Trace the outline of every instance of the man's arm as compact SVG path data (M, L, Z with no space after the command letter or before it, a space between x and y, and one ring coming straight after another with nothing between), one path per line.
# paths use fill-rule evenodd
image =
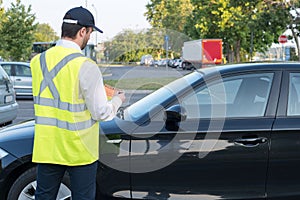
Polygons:
M86 60L81 68L79 74L79 82L80 94L85 101L87 107L90 112L93 119L98 121L101 120L109 120L113 118L116 114L119 107L121 106L123 99L117 95L113 96L113 98L108 102L103 82L103 78L100 70L96 64Z

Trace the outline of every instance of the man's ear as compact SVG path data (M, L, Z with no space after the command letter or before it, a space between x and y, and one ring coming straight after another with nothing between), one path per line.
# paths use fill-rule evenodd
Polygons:
M87 33L87 31L86 27L82 27L78 32L79 36L82 37Z

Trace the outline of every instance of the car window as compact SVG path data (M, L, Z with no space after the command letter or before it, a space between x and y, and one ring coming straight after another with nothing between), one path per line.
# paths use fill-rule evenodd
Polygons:
M28 66L20 65L15 65L15 68L16 76L20 76L31 77L31 72L29 67Z
M3 85L1 84L6 84L6 81L9 79L6 72L5 72L1 66L0 67L0 84Z
M288 104L287 115L290 116L300 115L300 104L299 100L300 90L300 73L291 73L289 79L289 89Z
M2 67L10 77L11 74L11 65L2 65Z
M187 111L187 119L200 118L245 117L257 117L264 116L269 96L273 78L273 73L264 73L260 74L253 74L237 75L213 81L204 85L182 99L181 104Z
M164 102L173 97L178 93L182 91L191 85L195 84L198 80L202 78L202 74L197 72L195 72L187 75L170 83L141 99L130 106L124 111L124 119L133 121L137 120L146 115L151 115L151 120L154 121L159 121L163 120ZM152 112L159 110L160 109L162 110L154 117Z

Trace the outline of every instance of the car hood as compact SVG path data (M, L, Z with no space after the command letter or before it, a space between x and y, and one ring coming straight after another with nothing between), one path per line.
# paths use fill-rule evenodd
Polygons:
M0 148L8 152L16 157L21 157L33 154L32 153L33 146L34 130L34 120L29 120L31 121L26 121L18 124L9 126L4 128L0 130ZM123 121L118 118L113 119L113 120L100 123L100 135L112 135L118 133L124 133L121 127L128 127L128 122Z
M34 124L34 120L30 120L32 121L27 121L22 123L10 126L7 127L0 130L0 148L4 150L17 157L25 156L26 155L30 155L32 151L33 142Z

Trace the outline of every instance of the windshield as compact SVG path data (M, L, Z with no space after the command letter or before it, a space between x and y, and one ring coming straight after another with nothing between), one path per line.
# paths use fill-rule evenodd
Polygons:
M202 77L201 73L197 72L194 72L176 80L159 89L140 100L133 104L125 110L124 115L124 119L126 120L135 121L137 120L146 114L149 113L152 108L158 105L159 105L163 106L165 102L175 97L176 97L176 95L182 91L187 89L196 82Z

